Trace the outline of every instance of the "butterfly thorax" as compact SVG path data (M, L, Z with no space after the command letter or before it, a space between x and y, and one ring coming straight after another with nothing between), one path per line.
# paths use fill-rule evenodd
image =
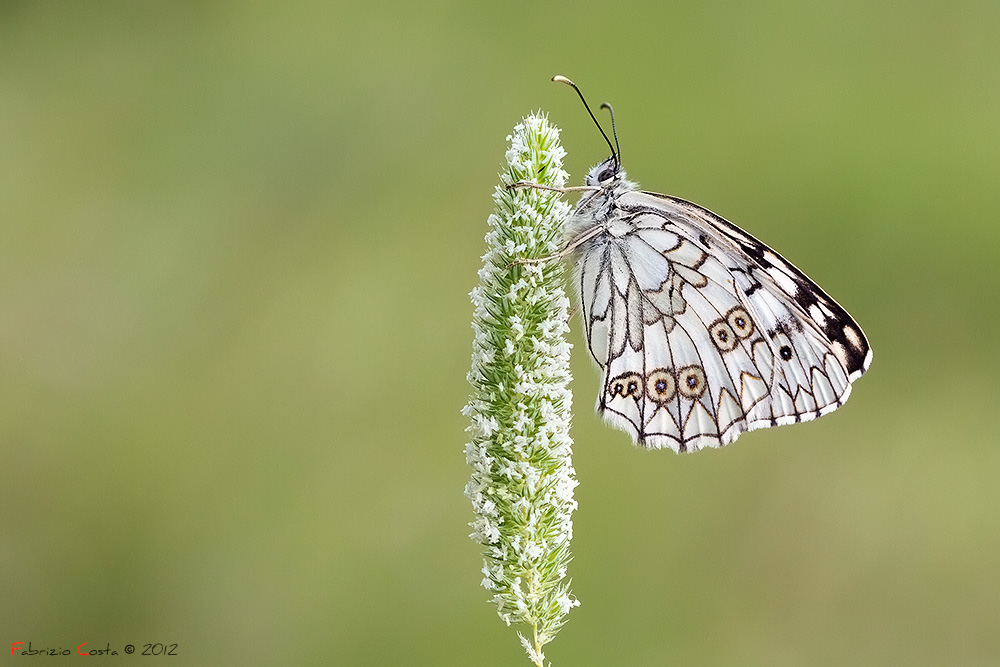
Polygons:
M621 169L614 157L610 157L591 169L585 180L587 186L600 189L584 193L566 224L565 237L568 242L598 226L602 228L612 237L619 237L630 232L633 225L624 222L616 209L616 202L625 193L636 190L638 186L627 179L625 171Z

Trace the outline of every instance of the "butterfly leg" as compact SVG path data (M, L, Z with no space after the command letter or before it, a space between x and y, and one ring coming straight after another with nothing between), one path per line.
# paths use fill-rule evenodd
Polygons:
M595 186L576 186L561 188L551 187L525 181L519 181L506 186L509 189L513 190L518 189L535 189L551 191L562 193L567 193L581 191L596 191L602 189Z
M599 226L595 226L571 240L561 249L555 253L544 257L525 259L518 259L510 263L507 268L517 264L536 264L543 263L564 257L572 252L581 245L596 236L605 231L603 227Z

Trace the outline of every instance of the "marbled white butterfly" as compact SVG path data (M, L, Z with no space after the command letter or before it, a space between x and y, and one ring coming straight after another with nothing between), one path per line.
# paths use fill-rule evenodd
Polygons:
M585 192L566 224L566 246L555 257L573 254L588 349L603 373L597 409L607 421L631 434L640 446L686 452L729 444L747 431L811 420L839 408L848 399L852 383L869 368L873 354L859 325L815 283L769 247L705 208L675 197L640 190L622 171L612 109L613 146L577 87L565 77L553 77L574 87L613 153L589 172L585 186L561 190ZM519 187L540 187L520 182Z

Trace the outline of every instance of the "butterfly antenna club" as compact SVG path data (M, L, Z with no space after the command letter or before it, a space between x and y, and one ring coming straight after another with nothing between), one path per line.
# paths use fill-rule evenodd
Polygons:
M596 118L579 88L572 80L560 75L555 75L551 81L564 83L572 87L576 92L580 98L593 121L597 126L612 152L612 155L616 163L620 165L620 159L615 147L599 122Z
M613 108L610 103L604 102L601 106L602 109L608 109L611 117L611 121L616 152L616 160L619 166L621 165L621 156L619 143L616 130L615 117Z

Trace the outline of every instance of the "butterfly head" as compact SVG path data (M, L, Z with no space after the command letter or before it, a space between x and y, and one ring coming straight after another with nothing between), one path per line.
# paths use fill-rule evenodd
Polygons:
M596 187L609 188L625 180L625 172L621 168L620 164L616 155L612 155L592 168L586 177L586 185Z

